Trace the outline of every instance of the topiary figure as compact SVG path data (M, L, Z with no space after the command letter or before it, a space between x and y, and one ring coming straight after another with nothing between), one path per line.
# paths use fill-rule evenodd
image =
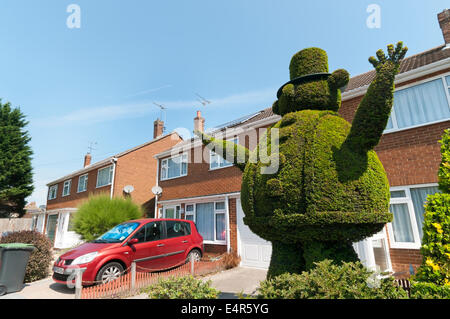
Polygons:
M282 119L271 127L261 139L257 148L252 152L241 146L218 140L199 132L204 144L218 154L224 154L225 159L234 163L244 171L241 192L242 207L245 214L244 222L255 233L261 237L272 242L272 255L268 276L275 276L284 272L297 273L312 268L315 262L327 259L350 262L358 260L352 244L380 231L386 223L393 219L389 211L389 186L385 171L373 148L377 145L388 120L393 103L394 79L407 49L400 41L396 47L388 45L388 57L381 50L377 51L377 58L371 56L369 60L376 70L376 75L360 104L351 125L337 113L341 103L341 89L350 81L348 72L341 69L329 74L326 52L318 48L309 48L296 53L292 59L289 67L291 80L281 87L277 95L278 99L273 105L274 113L282 115ZM268 162L278 159L279 169L266 175L264 169L268 167L267 155L259 155L266 144L268 151L273 150ZM279 146L277 154L271 134L279 133Z

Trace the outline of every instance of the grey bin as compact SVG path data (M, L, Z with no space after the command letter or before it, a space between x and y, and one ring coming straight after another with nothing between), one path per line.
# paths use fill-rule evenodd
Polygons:
M10 243L8 244L0 244L0 296L5 294L22 290L26 269L30 254L34 251L35 247L31 244L15 243Z

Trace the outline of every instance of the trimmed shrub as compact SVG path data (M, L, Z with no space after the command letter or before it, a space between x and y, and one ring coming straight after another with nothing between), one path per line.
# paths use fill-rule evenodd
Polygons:
M444 133L440 142L441 144L441 164L438 171L439 187L442 192L446 193L450 193L450 129L446 129Z
M237 253L233 251L233 252L225 254L222 258L221 260L223 265L225 269L229 269L234 268L238 266L241 260L241 258Z
M260 288L258 290L258 298L263 299L407 299L407 292L395 284L394 279L390 277L381 279L376 279L375 274L367 269L359 262L345 262L341 265L337 265L330 260L326 260L315 263L315 267L309 271L298 274L292 274L286 273L261 282Z
M84 240L89 241L93 240L115 226L121 223L129 220L138 219L142 217L144 213L140 205L135 204L131 199L127 199L116 197L111 198L107 195L98 195L91 197L85 202L79 206L74 218L74 228L75 232L81 235Z
M16 232L11 232L0 238L0 243L20 243L31 244L36 248L30 256L27 266L24 281L25 283L31 282L45 278L50 275L50 267L53 260L52 243L45 235L35 231L18 231Z
M450 285L437 285L433 283L425 282L412 282L411 287L410 297L414 299L450 299Z
M187 276L183 277L171 277L164 279L160 279L157 284L144 289L143 292L147 293L149 299L217 299L220 292L209 285L211 285L211 281L204 282L191 276Z

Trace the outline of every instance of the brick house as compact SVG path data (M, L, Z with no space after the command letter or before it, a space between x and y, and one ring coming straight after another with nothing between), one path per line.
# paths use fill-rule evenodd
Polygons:
M395 218L382 232L353 245L363 263L370 268L396 272L400 276L409 274L410 267L416 268L420 263L421 228L426 196L437 192L437 172L440 161L440 140L444 130L450 126L450 10L445 10L437 16L444 36L445 44L418 54L405 58L395 81L396 89L393 111L379 145L375 149L387 173L391 188L391 211ZM242 221L243 215L240 200L241 171L205 148L195 137L157 155L158 163L158 184L163 191L157 199L157 217L179 217L194 220L205 240L205 251L216 252L236 251L241 256L243 265L267 268L271 254L271 244L254 235ZM281 118L269 108L224 125L209 134L227 139L232 139L250 149L254 149L262 130L277 122ZM351 123L357 107L376 73L372 71L352 77L342 96L342 104L339 113ZM199 112L194 120L194 128L204 130L204 120ZM194 159L203 153L203 162ZM248 135L248 131L257 129L257 133Z
M93 194L107 193L111 196L129 196L137 203L142 205L147 215L153 217L155 203L154 196L151 190L156 182L156 161L154 155L179 143L183 139L175 132L163 135L163 122L157 119L154 123L154 137L151 141L104 159L95 163L91 163L91 154L87 154L84 159L84 167L67 175L47 183L48 192L44 226L43 231L54 243L55 248L67 248L73 246L80 241L78 236L72 229L71 219L72 213L77 210L77 206Z

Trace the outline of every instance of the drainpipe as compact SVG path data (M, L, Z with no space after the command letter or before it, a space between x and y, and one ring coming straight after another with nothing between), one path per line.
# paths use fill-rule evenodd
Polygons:
M113 164L113 170L111 186L110 194L110 198L112 199L114 190L115 174L116 170L117 158L116 159L115 157L111 159L111 161Z
M229 253L231 249L230 242L230 232L229 211L229 205L228 200L229 202L229 198L227 195L225 198L225 199L226 219L225 217L226 223L226 234L227 252Z
M155 194L155 203L154 214L155 218L159 218L158 213L158 196L159 195ZM159 158L157 158L157 167L156 182L156 186L159 186Z

